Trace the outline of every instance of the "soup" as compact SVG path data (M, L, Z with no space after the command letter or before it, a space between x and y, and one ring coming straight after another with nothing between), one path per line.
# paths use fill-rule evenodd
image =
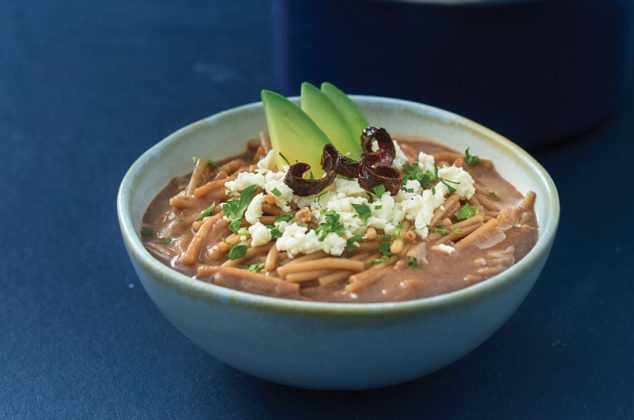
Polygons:
M536 197L533 191L523 195L497 173L492 162L469 154L469 148L464 154L426 138L398 137L394 143L396 155L390 164L399 174L399 186L389 192L382 183L370 189L361 187L362 181L339 176L317 194L297 195L290 182L288 168L277 169L267 134L260 132L260 139L248 140L245 152L216 163L203 156L195 158L193 173L173 179L153 200L144 215L141 236L148 251L161 262L185 274L213 284L247 292L283 298L335 302L386 302L407 300L443 294L478 283L503 271L523 258L537 242L538 226L533 208Z

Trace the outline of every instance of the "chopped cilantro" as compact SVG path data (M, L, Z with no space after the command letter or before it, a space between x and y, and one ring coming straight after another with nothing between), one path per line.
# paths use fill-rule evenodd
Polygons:
M383 236L379 245L379 252L385 257L390 257L394 255L390 250L391 243L390 241L390 237L388 236Z
M374 198L371 193L367 192L366 194L368 198L369 203L373 203L374 202Z
M458 235L462 233L462 229L458 228L454 230L454 234Z
M208 165L211 169L215 169L218 163L211 159L207 159L207 163ZM192 157L192 160L196 166L198 164L199 158L197 157Z
M199 216L194 220L199 221L200 221L204 219L204 218L212 215L215 209L216 205L215 203L212 203L208 208L201 212Z
M281 215L276 215L275 218L276 221L283 221L288 222L292 220L293 219L293 215L291 214L279 214Z
M274 225L266 225L267 227L271 232L271 236L276 239L281 237L282 235L282 233L278 227Z
M387 262L389 258L387 257L380 257L376 258L370 258L366 261L370 264L379 264Z
M243 190L238 199L230 200L223 205L223 211L225 216L231 220L230 225L230 230L235 233L240 229L242 217L245 211L255 195L257 191L257 185L251 185Z
M352 204L353 209L354 208L360 219L365 220L366 220L372 216L371 210L369 206L365 204Z
M144 237L153 237L156 235L155 231L149 228L145 227L144 226L141 230L141 235Z
M480 160L478 156L472 155L470 155L469 150L470 148L468 147L465 151L465 161L470 165L474 165L478 164Z
M465 220L470 218L479 214L479 211L472 206L468 203L467 203L455 213L456 218L460 220Z
M281 193L277 188L273 188L275 189L271 190L271 193L278 197L282 194Z
M264 268L264 264L262 263L253 263L255 264L242 265L241 268L250 271L255 272L259 272Z
M456 188L451 185L450 184L450 183L455 184L459 184L459 182L453 181L443 178L439 178L442 183L447 187L450 193L452 193L456 192Z
M162 239L161 237L161 242L165 244L171 244L172 242L172 238L170 237L163 237Z
M497 197L498 196L496 192L492 190L489 190L488 192L488 196L489 195L493 197Z
M449 232L448 230L441 227L432 227L430 228L431 232L437 233L442 235L446 235L450 233Z
M365 236L365 234L364 233L360 233L352 236L346 241L346 248L347 250L351 250L353 247L355 242L356 242L364 238Z
M416 257L412 256L408 256L407 261L408 259L408 266L412 268L417 268L419 265L418 259Z
M437 176L434 172L427 170L428 171L423 171L418 164L405 164L402 170L403 174L403 178L402 185L404 186L409 180L413 180L418 181L421 187L425 187L432 183L432 182L436 180Z
M310 171L309 174L310 179L312 180L316 179L315 178L313 171Z
M229 189L228 189L225 191L225 195L229 196L233 195L233 191Z
M396 227L394 233L397 236L399 236L401 231L403 227L403 223L401 222L399 222Z
M380 199L382 196L385 192L385 186L382 184L380 184L373 188L373 191Z
M249 232L247 228L243 227L240 227L236 233L241 236L249 236Z
M382 208L383 207L380 203L379 205L375 205L374 208L376 210L378 210Z
M245 245L239 244L241 245L233 245L228 255L230 260L234 260L242 258L245 256L247 250L247 246Z
M321 242L325 239L327 235L331 233L335 233L340 236L343 236L345 232L345 229L343 225L339 223L340 216L336 212L332 211L328 211L324 213L326 219L326 223L321 223L316 230L316 233L319 235L318 238Z

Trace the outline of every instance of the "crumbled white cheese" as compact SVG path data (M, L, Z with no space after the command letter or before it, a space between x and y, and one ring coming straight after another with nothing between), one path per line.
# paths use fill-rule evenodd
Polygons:
M444 244L438 244L431 247L431 250L442 252L449 254L452 254L456 252L455 248L451 246Z
M469 199L475 194L474 180L469 173L462 168L454 166L439 169L438 173L440 177L450 181L452 181L451 186L456 189L456 193L460 196Z
M251 246L258 246L266 244L272 240L272 236L270 230L266 226L259 222L258 222L247 228L252 238Z
M264 200L264 193L259 193L253 198L251 202L248 206L245 212L245 218L248 223L253 224L258 223L263 214L262 207Z
M274 153L271 149L257 164L257 169L261 171L275 171L277 170L277 166Z
M391 165L397 169L401 170L403 166L407 163L407 157L404 153L397 141L394 141L395 151L395 156Z
M320 194L306 197L296 196L284 182L288 166L277 172L273 152L269 152L257 165L257 172L240 172L235 180L226 183L227 188L237 193L254 184L265 191L256 195L246 210L245 219L252 225L249 229L252 239L252 246L262 245L272 240L270 229L258 222L263 214L262 207L266 193L274 198L278 207L289 212L293 202L298 208L309 207L313 217L317 224L326 222L326 212L335 212L339 217L339 223L343 225L343 235L329 233L321 242L314 229L291 222L274 222L282 235L276 242L276 247L282 251L287 251L290 258L300 253L307 254L321 250L332 255L341 255L345 249L347 237L365 232L370 226L382 230L389 235L394 234L400 224L405 220L411 221L417 234L424 238L429 234L428 226L436 210L443 205L449 193L449 187L443 182L437 182L433 188L423 189L417 180L408 180L395 197L386 192L370 204L367 192L361 188L356 180L335 179L333 185ZM475 192L473 179L463 168L453 166L438 169L438 176L444 179L463 198L471 198ZM418 156L418 164L423 171L434 171L434 156L421 152ZM401 148L395 142L396 156L394 162L396 168L401 169L407 160ZM364 220L359 216L353 205L364 205L370 207L370 217ZM451 247L438 245L437 251L448 252Z
M431 171L433 172L435 168L435 160L433 156L434 155L427 154L423 152L419 152L418 159L418 166L424 171Z

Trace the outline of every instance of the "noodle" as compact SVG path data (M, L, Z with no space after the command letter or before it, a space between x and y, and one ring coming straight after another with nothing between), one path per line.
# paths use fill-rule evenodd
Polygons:
M289 274L307 271L327 269L332 270L338 269L343 270L347 270L357 272L363 270L364 266L363 262L353 260L337 258L323 258L292 264L288 264L278 268L278 273L283 277Z
M276 246L272 246L269 251L266 258L264 268L266 271L271 272L275 271L277 267L279 252Z
M198 258L201 249L205 239L214 224L213 218L209 217L204 219L205 220L198 230L194 236L187 249L185 253L182 257L180 261L183 265L193 265Z
M224 274L260 283L274 287L284 293L297 293L300 285L284 281L278 278L232 267L228 267L204 265L200 265L197 270L197 277L201 278L208 277L217 273ZM224 281L219 282L217 278L216 281L219 284Z
M208 166L207 159L203 156L199 156L194 170L190 178L190 180L185 190L185 194L189 196L193 194L196 187L199 186L202 181L203 176Z
M222 179L218 179L210 181L204 185L196 188L194 191L194 195L197 197L203 197L212 191L217 189L224 188L226 182L236 178L234 177L227 177ZM224 190L223 193L224 195Z
M478 241L483 240L497 233L498 229L498 223L497 219L491 219L480 227L457 243L456 242L455 248L459 250L463 249L469 246L473 245Z

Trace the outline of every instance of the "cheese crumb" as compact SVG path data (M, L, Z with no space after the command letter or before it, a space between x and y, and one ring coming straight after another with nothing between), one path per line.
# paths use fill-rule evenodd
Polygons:
M252 200L245 212L245 218L248 223L253 224L258 223L263 214L262 207L264 200L264 194L259 192Z
M456 252L455 248L451 246L444 244L439 244L434 246L430 248L435 251L442 252L446 253L451 255L452 254Z
M252 238L251 246L258 246L266 244L272 240L272 236L270 230L266 226L259 222L258 222L247 228Z

